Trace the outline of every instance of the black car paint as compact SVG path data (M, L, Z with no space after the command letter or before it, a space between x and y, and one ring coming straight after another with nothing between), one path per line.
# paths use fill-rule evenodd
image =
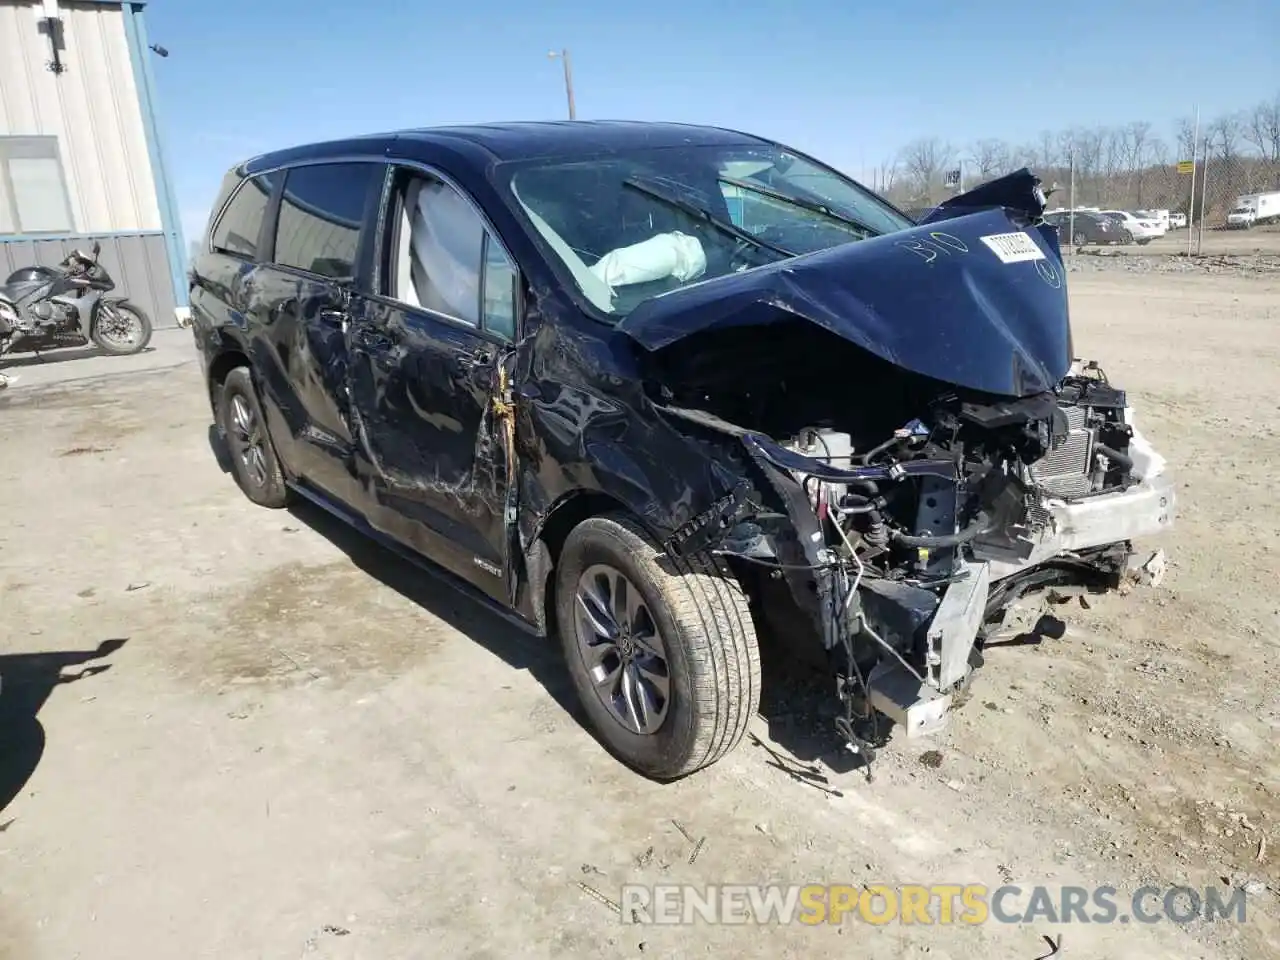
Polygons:
M632 335L589 314L540 239L529 232L492 172L500 161L665 142L763 143L750 135L677 125L550 123L409 132L291 149L249 161L234 172L244 178L296 164L364 158L420 165L449 179L481 208L519 269L525 297L514 344L426 311L411 310L372 293L377 254L372 233L363 236L356 282L345 287L292 271L205 253L192 268L192 313L210 388L241 355L249 361L286 474L307 496L402 548L406 546L434 560L542 632L546 630L545 597L554 541L576 518L614 508L629 512L661 543L727 520L743 501L748 448L687 429L689 423L660 409L645 388L650 357ZM975 381L1023 392L1056 373L1069 342L1065 315L1034 306L1050 289L1031 264L1021 263L1015 283L1037 295L1012 305L1036 314L983 341L1002 353L989 361L973 356L974 371L1005 367L1004 378L977 373ZM881 281L904 290L932 275L969 285L964 316L948 322L957 334L965 317L994 329L1002 304L983 291L983 268L958 271L901 246L897 235L816 257L801 267L832 293L868 243ZM669 296L709 304L763 280L786 275L797 261L789 261L751 280L728 276ZM963 228L1013 230L1035 207L1020 182L1005 187L1012 212L980 213ZM955 307L940 279L918 305L936 314ZM259 258L270 259L269 236L281 193L278 182L259 239ZM868 324L854 340L872 349L877 324ZM942 373L947 348L936 347L938 358L921 364ZM939 220L959 215L956 201L930 215ZM839 312L847 298L830 300L823 314ZM880 351L896 363L900 346ZM929 346L916 344L916 357L927 358ZM372 195L367 219L377 220ZM931 336L925 321L916 336Z
M934 379L990 394L1025 396L1050 391L1070 367L1072 352L1060 255L1052 230L1041 231L1043 259L1003 264L979 238L1021 230L1004 209L989 209L854 243L845 244L682 289L642 302L618 327L651 352L670 347L692 333L719 328L772 324L781 311L814 323L893 364Z

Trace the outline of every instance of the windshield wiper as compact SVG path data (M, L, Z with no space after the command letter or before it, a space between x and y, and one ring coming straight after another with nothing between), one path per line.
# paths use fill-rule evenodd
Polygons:
M723 233L758 248L789 258L797 256L795 252L760 238L728 221L718 218L708 210L690 201L667 193L632 177L623 180L623 185L653 198L708 224Z
M833 210L824 204L797 197L753 181L723 175L717 178L723 183L760 194L801 209L821 215L844 225L878 237L881 233L862 221Z

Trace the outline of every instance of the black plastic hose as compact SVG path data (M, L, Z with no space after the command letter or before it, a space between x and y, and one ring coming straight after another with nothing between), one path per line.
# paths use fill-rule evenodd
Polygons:
M896 530L891 530L890 535L893 540L905 546L923 548L937 548L959 546L992 529L993 525L989 516L984 512L979 512L974 521L967 527L957 533L943 536L913 535Z
M1094 447L1095 451L1104 455L1109 459L1117 463L1126 470L1132 470L1134 466L1132 458L1115 450L1107 445L1100 443L1095 443Z

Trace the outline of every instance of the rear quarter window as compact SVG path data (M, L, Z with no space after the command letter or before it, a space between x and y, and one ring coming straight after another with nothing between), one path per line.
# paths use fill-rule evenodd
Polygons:
M210 246L215 251L254 260L258 254L258 241L263 221L274 187L272 175L263 174L248 179L234 195L219 217L211 233Z
M381 186L384 168L379 162L344 162L307 165L290 169L286 177L276 228L273 260L278 264L337 280L354 280L365 211L371 192Z

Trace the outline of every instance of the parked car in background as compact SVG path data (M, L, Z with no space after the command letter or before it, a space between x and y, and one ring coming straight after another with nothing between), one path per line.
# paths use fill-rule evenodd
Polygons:
M1237 206L1228 213L1226 223L1227 229L1248 229L1255 225L1257 218L1257 213L1254 208L1247 206Z
M1131 242L1130 238L1110 220L1098 214L1078 211L1060 211L1045 215L1045 221L1058 228L1060 241L1064 244L1070 243L1077 247L1088 244L1099 245L1107 245Z
M1144 245L1164 235L1166 230L1160 222L1153 220L1139 218L1129 211L1117 210L1102 210L1101 215L1109 218L1120 226L1122 230L1128 233L1130 241Z

